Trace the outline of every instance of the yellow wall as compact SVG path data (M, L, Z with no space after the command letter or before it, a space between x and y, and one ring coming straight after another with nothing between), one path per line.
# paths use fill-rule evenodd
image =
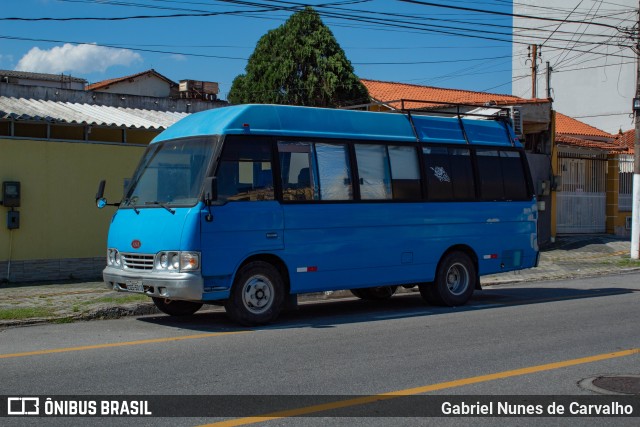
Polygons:
M98 211L94 199L100 179L107 179L106 196L110 202L118 202L122 196L124 178L131 176L146 146L135 146L108 144L74 143L67 142L5 139L0 138L0 181L20 181L22 197L20 210L20 228L12 232L13 260L79 258L104 256L106 249L106 237L110 219L115 210L112 206ZM9 259L10 232L6 227L7 208L0 206L0 262Z

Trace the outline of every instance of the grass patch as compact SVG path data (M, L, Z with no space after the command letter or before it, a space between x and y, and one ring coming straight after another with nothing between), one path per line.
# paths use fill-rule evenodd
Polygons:
M640 260L636 260L632 259L628 256L617 261L617 265L621 267L640 267Z
M64 318L55 319L51 322L53 323L60 324L65 324L74 322L74 319L71 317L62 317Z
M0 320L13 320L46 317L50 317L54 315L54 311L50 308L38 307L29 307L27 308L12 308L0 309Z

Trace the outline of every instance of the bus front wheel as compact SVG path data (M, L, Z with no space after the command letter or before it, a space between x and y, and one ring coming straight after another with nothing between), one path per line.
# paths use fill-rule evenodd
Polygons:
M436 305L447 306L457 306L464 305L471 297L476 286L477 275L475 265L468 255L462 252L451 252L444 257L439 264L434 282L420 285L419 288L422 298L429 303Z
M234 281L229 299L225 302L225 309L231 319L243 325L250 326L265 324L275 320L283 308L285 288L282 277L279 272L273 265L263 261L253 261L240 268Z
M377 287L354 289L350 290L353 295L361 299L370 300L384 300L390 298L397 290L398 286L381 286Z
M188 301L174 300L169 299L165 298L159 298L153 297L152 299L157 308L164 313L169 315L176 316L186 316L191 315L198 311L203 305L202 303L197 303Z

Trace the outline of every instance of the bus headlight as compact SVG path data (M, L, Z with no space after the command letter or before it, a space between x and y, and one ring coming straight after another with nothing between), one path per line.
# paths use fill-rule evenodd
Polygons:
M122 266L121 256L117 249L109 248L107 252L107 264L108 266L112 266L116 268L121 268Z
M159 264L160 268L164 269L168 268L169 262L169 258L167 253L161 253L159 257Z
M180 271L195 271L199 269L200 265L200 257L199 253L195 252L180 252Z
M157 253L155 265L156 270L160 270L172 272L193 271L199 270L200 266L200 252L195 252L167 251Z

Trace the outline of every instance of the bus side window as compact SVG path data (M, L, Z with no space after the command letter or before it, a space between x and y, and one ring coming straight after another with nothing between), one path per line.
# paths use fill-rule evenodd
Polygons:
M352 200L353 196L349 158L346 145L342 144L335 144L315 143L316 158L318 168L320 200Z
M288 201L304 201L317 200L319 197L315 177L316 176L312 162L312 146L308 143L286 142L279 142L278 147L283 195L283 200Z
M395 200L420 200L422 196L421 192L420 173L416 149L413 147L393 146L389 146L388 150L391 168L391 183L393 198Z
M362 200L383 200L392 198L390 169L386 146L380 145L368 145L356 144L355 147L357 161L358 173L360 181L360 192Z
M223 201L251 201L274 200L274 192L271 159L271 144L267 141L229 141L224 146L217 173L218 183L218 200Z
M475 190L470 149L464 148L430 147L423 148L428 189L427 194L429 200L437 201L464 200L473 200L475 197Z

